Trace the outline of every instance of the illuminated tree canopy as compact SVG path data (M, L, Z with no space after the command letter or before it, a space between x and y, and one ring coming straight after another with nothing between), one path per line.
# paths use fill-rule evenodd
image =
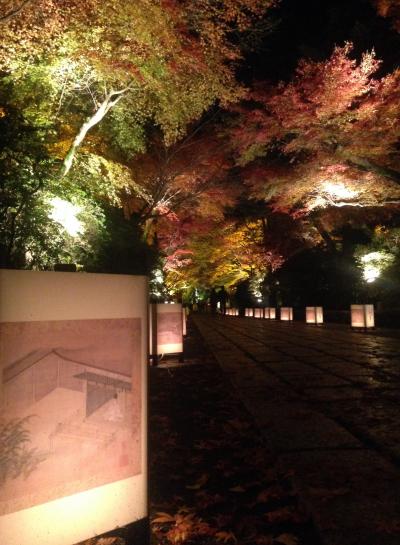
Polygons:
M136 263L144 261L143 271L163 266L167 286L176 293L221 286L232 288L247 279L260 283L265 276L271 276L298 253L318 248L334 252L346 242L344 233L350 228L369 230L370 253L375 252L377 228L385 229L389 239L398 227L400 199L400 68L393 44L400 46L398 1L370 0L367 16L356 2L350 11L355 23L339 26L340 14L332 7L316 6L309 2L250 0L139 0L127 3L120 0L0 0L0 130L1 256L4 266L52 268L56 261L76 262L83 269L136 272ZM75 208L81 230L72 235L54 219L53 200ZM326 17L328 39L317 27L318 16ZM360 263L362 250L355 249L352 258ZM113 260L125 263L119 271ZM292 36L294 27L301 41ZM387 268L396 267L396 258ZM294 11L291 22L284 21Z

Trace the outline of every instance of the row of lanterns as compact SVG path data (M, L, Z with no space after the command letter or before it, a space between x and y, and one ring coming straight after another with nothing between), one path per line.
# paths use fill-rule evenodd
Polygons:
M351 327L356 328L372 328L375 326L374 311L374 305L369 304L365 305L351 305ZM277 309L274 307L266 307L262 308L259 307L255 308L245 308L245 316L248 317L268 319L277 319ZM321 324L324 322L323 311L323 307L319 306L311 306L306 307L305 320L307 324ZM293 321L293 307L280 307L280 321ZM231 316L238 316L240 311L236 308L227 308L224 314Z

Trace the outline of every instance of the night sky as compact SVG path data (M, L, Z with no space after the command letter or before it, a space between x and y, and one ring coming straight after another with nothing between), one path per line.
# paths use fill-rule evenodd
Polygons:
M303 0L281 0L279 6L273 11L271 32L266 34L258 51L248 54L243 67L240 72L240 76L247 84L256 79L277 81L289 79L300 58L311 58L315 60L322 60L329 57L335 45L341 46L347 41L354 43L354 54L358 57L364 52L374 49L379 59L383 60L381 74L392 70L399 65L400 34L391 28L389 20L378 16L370 0Z

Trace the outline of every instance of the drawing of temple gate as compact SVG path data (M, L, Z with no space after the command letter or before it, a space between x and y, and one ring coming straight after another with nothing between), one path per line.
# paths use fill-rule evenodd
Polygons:
M1 408L5 423L24 422L24 432L29 438L23 446L26 452L40 460L27 475L21 474L0 484L0 515L38 503L127 477L140 472L140 419L141 403L139 387L139 366L135 364L140 348L140 321L133 319L118 320L78 320L76 326L69 324L64 346L68 346L68 338L74 338L72 347L62 348L62 324L57 323L55 335L51 334L52 329L51 322L39 325L27 322L25 326L28 340L32 337L31 328L50 333L41 337L42 346L29 351L29 341L25 347L25 355L13 361L9 356L1 376ZM110 322L118 322L128 337L124 346L130 350L121 351L120 345L113 352L113 343L102 338ZM2 340L2 354L13 354L9 343L21 341L21 324L12 333L12 324L0 324L8 328ZM123 356L128 360L120 362ZM55 347L47 343L57 343Z

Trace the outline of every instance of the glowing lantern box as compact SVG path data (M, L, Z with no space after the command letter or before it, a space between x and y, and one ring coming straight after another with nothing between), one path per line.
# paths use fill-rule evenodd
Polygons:
M257 318L263 318L264 316L263 309L261 308L255 308L254 311L254 317Z
M254 315L253 308L246 308L245 311L245 317L253 317Z
M182 328L183 336L186 336L187 334L187 321L189 314L189 308L187 307L182 307Z
M276 311L275 307L265 307L264 312L265 318L270 319L276 319Z
M159 304L150 304L150 323L149 327L150 331L150 354L153 358L157 356L164 355L179 354L182 360L183 348L183 320L182 305L177 303L172 304L164 303Z
M374 315L374 305L370 304L366 305L351 305L351 327L356 328L372 328L375 326Z
M233 315L235 316L239 316L239 309L237 308L232 309L233 311Z
M0 528L1 542L8 545L71 545L135 521L139 524L147 518L147 432L146 428L147 368L147 279L142 276L1 270L0 275L0 406L4 433L14 440L13 458L3 457L1 462L3 478L0 484Z
M311 324L322 324L323 322L323 308L321 307L306 307L306 323Z
M292 321L293 319L293 308L291 307L281 307L280 312L280 317L281 321Z

